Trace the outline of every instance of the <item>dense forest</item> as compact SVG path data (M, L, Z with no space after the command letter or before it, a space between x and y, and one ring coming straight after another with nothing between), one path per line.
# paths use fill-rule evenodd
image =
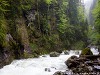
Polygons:
M88 22L86 16L85 18L84 10L84 6L81 1L82 0L0 0L0 64L1 62L0 66L2 66L6 64L9 64L12 60L17 59L33 57L38 57L38 55L45 54L54 51L60 52L64 50L73 49L73 50L78 49L82 49L86 47L90 44L92 44L99 45L100 43L100 7L100 0L99 0L97 5L93 12L93 13L95 17L95 29L93 30L91 30L91 26L88 25ZM2 62L3 60L3 64Z
M97 0L97 5L96 3L95 9L94 7L92 14L93 12L94 22L94 26L93 27L95 28L91 28L94 30L92 32L93 34L91 38L91 39L93 43L94 44L98 45L98 46L100 50L100 7L99 9L100 5L100 0ZM90 29L90 31L91 31L91 30ZM93 36L94 36L94 37L93 38Z

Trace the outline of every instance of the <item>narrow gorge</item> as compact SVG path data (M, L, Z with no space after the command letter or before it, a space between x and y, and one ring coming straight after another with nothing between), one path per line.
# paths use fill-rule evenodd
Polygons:
M81 71L85 68L81 69L83 65L78 65L77 67L73 67L73 63L75 64L79 63L78 64L82 63L86 66L84 63L87 63L87 54L88 55L90 55L89 62L93 61L92 65L96 61L98 66L98 62L100 58L99 53L100 55L100 7L100 0L16 0L0 0L0 75L65 75L69 73L74 73L78 71ZM92 53L92 57L96 58L96 60L91 60L91 55ZM85 59L84 60L83 55L86 55ZM81 56L82 54L82 58L84 61L81 60ZM80 69L76 70L78 66L79 68ZM71 61L74 60L75 62Z

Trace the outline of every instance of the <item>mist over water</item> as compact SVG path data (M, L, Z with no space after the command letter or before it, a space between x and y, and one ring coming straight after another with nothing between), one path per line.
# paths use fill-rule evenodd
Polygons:
M93 3L93 0L83 0L85 8L85 15L88 16L89 16L90 8Z
M95 7L97 0L81 0L83 1L85 10L84 9L85 13L84 11L86 17L88 21L89 26L90 25L94 25L94 18L92 12Z

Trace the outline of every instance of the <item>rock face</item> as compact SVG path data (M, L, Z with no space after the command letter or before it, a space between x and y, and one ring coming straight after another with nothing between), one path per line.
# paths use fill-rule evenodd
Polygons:
M14 58L15 58L13 52L14 54L14 50L13 50L16 44L16 43L13 38L10 34L6 34L5 41L7 45L3 46L5 47L0 46L0 68L4 67L3 66L8 64L11 63Z
M50 55L50 57L58 57L60 54L61 53L55 52L51 52Z
M4 65L7 65L10 64L15 59L25 58L25 56L29 56L29 55L27 55L28 53L27 52L29 52L30 53L30 49L29 46L25 44L24 45L21 44L21 42L17 41L13 38L12 35L9 33L6 34L6 36L5 36L5 42L7 43L4 46L0 45L0 68L2 68ZM25 40L25 39L24 39ZM25 41L26 42L26 41ZM27 50L27 51L26 51ZM27 54L26 53L27 53Z

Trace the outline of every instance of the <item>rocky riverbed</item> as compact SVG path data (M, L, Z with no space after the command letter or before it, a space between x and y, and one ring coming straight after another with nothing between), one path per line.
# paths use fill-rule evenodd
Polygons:
M91 74L95 75L93 74L97 75L98 73L100 75L100 55L85 55L83 56L78 57L76 56L72 56L65 62L69 69L73 71L72 72L76 74L77 73L80 75L80 74L82 75L86 74L85 73L90 75ZM84 73L82 74L80 73Z
M65 61L66 66L67 65L68 68L69 69L64 72L59 71L53 74L54 75L100 75L100 55L97 50L98 49L91 48L91 51L89 48L85 48L87 49L84 49L81 53L79 57L75 56L70 56L72 57L68 58L69 59Z
M85 53L78 50L70 50L64 51L64 52L60 54L56 52L51 52L50 55L43 55L38 58L33 58L18 60L13 61L10 65L5 66L1 69L0 70L0 75L100 75L100 54L99 56L98 51L93 51L96 49L92 49L91 52L88 48L89 51L85 51Z

